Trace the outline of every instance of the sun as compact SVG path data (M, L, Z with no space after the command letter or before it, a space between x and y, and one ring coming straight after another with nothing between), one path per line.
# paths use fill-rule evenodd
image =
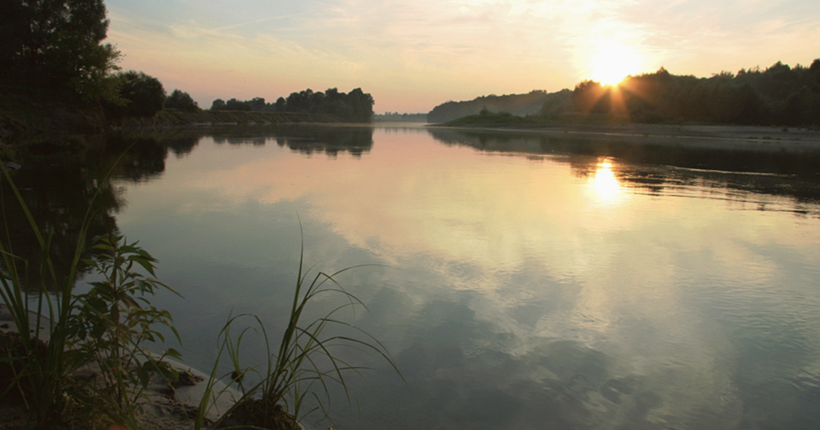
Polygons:
M628 75L638 73L640 66L640 58L638 53L634 48L624 45L613 43L602 43L597 45L590 65L592 70L592 79L605 85L616 85Z

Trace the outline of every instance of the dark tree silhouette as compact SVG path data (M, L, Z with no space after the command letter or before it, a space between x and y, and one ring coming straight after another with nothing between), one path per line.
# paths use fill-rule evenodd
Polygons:
M192 98L189 94L178 89L175 89L166 99L165 104L165 108L174 109L191 112L196 112L200 110L197 103Z
M483 107L494 112L508 112L519 116L539 114L544 105L548 103L553 106L562 104L567 94L563 92L553 93L548 93L544 91L534 90L527 94L493 95L479 97L473 100L456 102L449 101L433 108L427 115L428 122L441 123L472 115L478 115Z
M115 76L121 80L120 97L124 102L119 105L110 104L106 105L106 113L110 118L115 119L126 117L149 117L153 116L163 108L166 98L165 91L159 80L142 72L128 71L129 72L119 73Z
M226 104L224 100L220 99L217 99L212 102L211 110L220 110L224 109Z
M370 93L364 93L359 87L347 94L340 92L334 87L324 92L315 92L311 89L291 93L287 98L279 97L274 104L266 103L264 98L256 97L249 101L241 101L234 99L224 102L220 99L214 100L211 110L246 110L274 112L322 114L343 122L372 122L374 101Z
M119 55L112 45L101 43L106 37L108 26L105 7L102 0L0 0L0 78L8 82L15 82L38 88L45 88L53 93L80 95L87 99L107 96L112 88L103 82L109 72L115 68L115 62Z
M724 71L707 78L673 75L663 68L654 73L627 77L617 88L603 86L595 81L585 81L578 84L572 94L572 106L565 112L612 115L623 114L624 107L629 119L634 122L691 121L722 124L805 126L820 125L820 60L815 60L809 68L798 65L793 68L778 62L763 71L758 68L741 70L736 74ZM615 103L616 98L621 101L621 105Z
M240 101L234 98L232 98L225 103L225 110L242 111L248 111L252 110L251 107L250 102L244 101Z

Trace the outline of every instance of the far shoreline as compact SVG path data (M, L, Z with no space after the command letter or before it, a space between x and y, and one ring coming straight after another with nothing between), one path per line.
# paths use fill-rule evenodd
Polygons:
M820 151L820 130L806 128L759 126L681 124L683 125L663 124L580 124L558 123L517 123L508 125L466 126L449 126L445 124L428 124L426 128L444 129L471 132L515 133L560 136L617 142L621 143L683 146L695 148L727 149L800 152L805 151Z

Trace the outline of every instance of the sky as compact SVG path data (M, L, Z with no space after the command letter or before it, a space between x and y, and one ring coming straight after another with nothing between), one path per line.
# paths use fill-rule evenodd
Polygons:
M118 65L125 70L137 70L160 79L168 93L177 88L190 94L202 108L209 108L214 99L263 97L268 102L308 88L320 92L332 87L346 93L358 87L375 98L374 112L425 113L443 102L469 100L480 96L527 93L533 90L560 91L588 78L612 84L627 74L651 73L663 66L673 74L707 77L715 73L759 66L762 70L779 61L789 65L807 65L820 56L820 0L580 0L574 1L488 0L106 0L110 24L107 39L124 54Z

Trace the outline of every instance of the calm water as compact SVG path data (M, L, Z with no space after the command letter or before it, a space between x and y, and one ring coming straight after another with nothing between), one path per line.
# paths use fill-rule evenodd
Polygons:
M562 136L484 134L414 128L291 128L226 130L143 140L117 171L107 217L98 228L117 228L160 259L158 277L178 290L185 299L162 296L160 304L171 311L184 340L181 350L191 366L210 370L216 349L216 334L230 314L254 313L275 333L287 311L299 261L302 219L305 263L328 272L359 264L376 264L344 273L337 280L370 307L346 317L384 342L404 375L405 384L377 358L346 350L338 353L376 369L349 380L355 403L351 408L340 395L331 409L340 429L711 429L820 429L820 154L814 153L689 151L676 146L641 146L611 141L569 140ZM249 340L244 355L251 364L264 356L259 344ZM316 316L337 303L331 297L316 303ZM307 420L316 429L328 426ZM121 147L109 142L109 153Z

